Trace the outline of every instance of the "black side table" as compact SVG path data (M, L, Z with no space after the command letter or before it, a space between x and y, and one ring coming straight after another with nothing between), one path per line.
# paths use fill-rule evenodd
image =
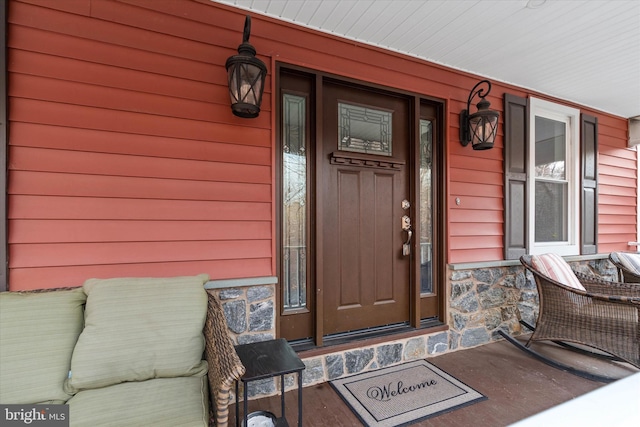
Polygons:
M298 426L302 427L302 372L305 368L304 364L284 338L273 340L239 345L235 347L237 353L246 370L245 374L240 378L244 385L244 400L243 404L244 426L247 426L248 406L248 399L247 384L252 381L274 377L278 375L281 377L281 416L277 421L277 426L288 426L285 416L284 375L297 372L298 384ZM239 382L236 382L236 427L239 427Z

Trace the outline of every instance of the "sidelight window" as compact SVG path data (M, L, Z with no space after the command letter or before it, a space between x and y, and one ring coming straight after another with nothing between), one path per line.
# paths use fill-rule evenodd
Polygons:
M419 212L420 218L420 288L421 294L433 294L432 266L433 234L433 222L432 213L433 201L432 166L433 130L433 122L429 120L420 120L420 155L419 178L420 190L419 188L420 206Z
M297 309L307 307L307 257L308 253L307 238L308 197L307 186L308 162L306 146L306 97L290 94L283 94L282 133L282 213L283 217L282 226L282 261L283 309Z

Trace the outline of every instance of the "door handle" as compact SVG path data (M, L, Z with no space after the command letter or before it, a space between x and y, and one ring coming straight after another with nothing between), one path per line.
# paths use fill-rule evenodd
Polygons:
M402 250L403 256L407 256L410 255L411 251L410 247L410 243L412 236L412 231L410 230L406 230L408 234L406 242L403 245Z
M405 243L403 244L402 248L402 252L403 256L407 256L411 254L410 244L412 237L411 223L410 218L406 215L405 214L402 218L402 229L407 232L407 239Z
M402 229L406 231L411 229L411 220L409 216L405 215L402 218Z

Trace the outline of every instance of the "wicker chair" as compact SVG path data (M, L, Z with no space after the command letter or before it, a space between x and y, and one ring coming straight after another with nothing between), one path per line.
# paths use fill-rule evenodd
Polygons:
M226 427L228 423L229 412L228 408L231 388L244 373L245 369L237 355L229 334L226 321L222 307L218 299L211 290L207 290L208 296L208 310L204 330L206 343L205 356L209 366L208 374L210 393L212 418L215 418L215 426Z
M609 254L609 259L618 270L618 280L627 283L640 283L640 254L627 252L613 252Z
M568 274L574 274L585 290L576 289L551 278L544 274L532 264L532 256L525 255L520 258L521 263L533 274L539 294L539 313L535 329L526 345L527 349L532 342L546 340L574 343L588 346L600 350L640 368L640 287L636 285L602 280L590 275L572 272L569 266L561 258L557 257L568 269Z

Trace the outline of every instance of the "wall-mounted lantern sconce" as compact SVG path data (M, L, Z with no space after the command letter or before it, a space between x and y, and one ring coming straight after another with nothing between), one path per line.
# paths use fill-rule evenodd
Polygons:
M473 150L483 150L493 148L498 126L499 112L489 109L491 103L484 98L490 93L491 87L491 83L487 80L482 80L473 87L469 96L466 109L461 111L460 116L460 140L463 146L467 146L471 141ZM477 113L469 114L470 105L472 100L477 94L481 99L477 106ZM487 84L486 94L482 88L478 89L481 84Z
M256 50L249 42L251 27L251 18L247 14L245 22L243 36L243 41L238 48L238 55L234 55L228 58L226 62L226 67L228 74L228 83L232 112L237 116L245 118L254 118L259 115L267 70L266 66L260 59L256 58Z

